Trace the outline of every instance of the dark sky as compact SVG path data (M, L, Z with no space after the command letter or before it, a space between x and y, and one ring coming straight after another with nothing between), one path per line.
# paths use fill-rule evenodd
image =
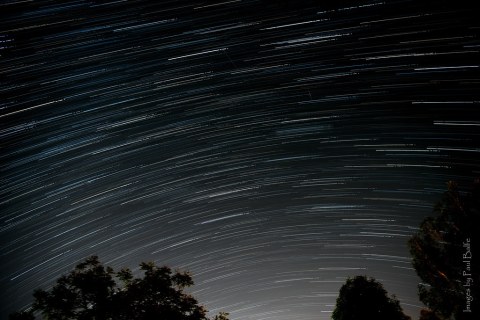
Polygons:
M103 262L116 268L152 261L192 271L195 283L193 293L211 312L229 311L233 320L297 320L329 319L340 287L348 276L369 275L382 282L389 293L397 295L406 313L417 318L421 305L415 292L419 279L412 268L406 242L453 178L466 188L480 172L479 60L479 20L474 8L459 1L271 1L236 0L221 2L199 1L3 1L0 5L0 143L1 184L0 195L0 292L1 320L10 312L30 304L33 288L46 288L86 257L97 253Z

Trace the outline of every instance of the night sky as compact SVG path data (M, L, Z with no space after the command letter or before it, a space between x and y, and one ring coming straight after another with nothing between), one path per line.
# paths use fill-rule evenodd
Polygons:
M111 1L3 1L0 5L0 163L1 167L0 212L0 318L31 303L33 289L47 287L89 255L97 254L102 262L117 269L126 266L136 270L142 260L191 271L195 282L190 292L213 313L228 311L232 320L321 320L330 318L339 289L349 275L373 276L400 300L406 313L417 318L422 305L417 296L418 279L412 266L406 242L446 188L447 180L455 180L466 188L480 172L480 117L479 36L480 20L472 5L461 1L376 0L362 1Z

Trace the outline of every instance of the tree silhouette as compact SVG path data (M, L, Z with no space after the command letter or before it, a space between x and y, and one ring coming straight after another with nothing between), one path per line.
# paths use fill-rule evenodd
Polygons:
M410 320L410 318L404 314L398 300L394 297L390 298L381 283L372 278L368 278L364 276L357 276L353 278L348 278L345 284L341 287L339 295L336 302L336 306L332 315L332 319L337 320Z
M23 312L18 312L10 315L9 319L12 320L35 320L35 317L31 311L27 312L27 311Z
M31 310L10 315L10 320L29 320L34 319L34 314L40 313L45 319L54 320L105 320L109 319L122 320L152 320L156 319L183 320L208 320L205 308L199 304L195 298L182 290L194 284L192 278L187 272L174 272L168 267L159 267L152 263L140 263L140 269L144 274L143 278L135 278L129 269L123 269L116 273L112 268L103 266L95 255L76 266L72 272L59 278L53 288L48 291L42 290L35 290L34 295L35 300ZM228 320L227 313L220 313L213 320Z
M430 318L449 319L453 316L456 320L465 319L472 313L463 311L477 309L479 294L478 290L480 281L479 275L471 266L475 265L471 251L475 246L475 232L479 230L480 195L478 182L475 183L472 193L467 195L462 195L458 190L457 184L449 181L448 189L434 208L435 216L425 218L421 224L418 232L410 239L408 243L413 259L413 265L418 275L423 281L418 288L419 299L430 309ZM469 295L477 298L467 304L467 300ZM427 318L427 312L422 317Z
M419 320L441 320L432 310L422 309L420 312L420 316Z

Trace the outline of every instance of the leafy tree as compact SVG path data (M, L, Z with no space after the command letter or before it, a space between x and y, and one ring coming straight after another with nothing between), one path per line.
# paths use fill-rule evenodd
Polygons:
M44 319L55 320L105 320L109 319L120 320L159 320L163 319L174 320L208 320L205 308L199 304L195 298L182 290L194 284L190 274L178 271L174 272L168 267L159 267L152 263L141 263L140 268L144 274L143 278L135 278L129 269L125 269L115 272L112 268L103 266L95 255L76 266L75 270L70 273L59 278L53 288L48 291L42 290L35 290L34 295L35 300L31 310L10 315L10 320L34 320L34 314L40 313ZM220 313L213 320L228 320L227 313Z
M472 269L476 263L471 261L475 256L469 255L465 260L463 255L468 253L477 245L473 243L475 239L475 232L479 231L480 194L478 181L475 183L472 193L467 195L462 195L458 190L457 184L449 181L448 188L434 208L435 216L425 218L421 224L418 232L410 239L408 243L413 259L413 265L418 275L423 282L418 287L419 298L430 310L429 316L439 319L466 319L471 313L462 311L467 309L467 293L476 298L469 306L471 311L477 308L480 295L478 291L480 280L479 274ZM469 269L466 261L473 267ZM427 313L421 317L427 318Z
M219 314L215 316L213 320L229 320L228 315L230 314L225 312L220 312Z
M420 316L419 320L441 320L432 310L422 309L420 312Z
M345 284L341 287L339 295L336 302L336 306L331 317L335 320L410 320L410 318L404 314L398 300L394 297L388 297L387 293L381 284L374 279L363 276L357 276L353 278L348 278Z

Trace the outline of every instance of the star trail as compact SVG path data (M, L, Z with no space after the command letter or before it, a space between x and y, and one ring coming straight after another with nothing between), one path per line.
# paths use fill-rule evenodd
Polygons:
M212 314L225 310L233 320L330 319L338 292L348 276L371 275L398 297L406 313L416 319L423 304L417 298L417 278L406 243L452 179L465 187L480 174L480 50L478 13L470 2L394 0L330 1L86 1L72 1L3 1L0 5L0 142L1 188L0 192L1 320L11 312L29 306L34 288L47 288L86 257L96 254L107 265L137 269L140 262L147 261L191 271L195 282L192 293Z

